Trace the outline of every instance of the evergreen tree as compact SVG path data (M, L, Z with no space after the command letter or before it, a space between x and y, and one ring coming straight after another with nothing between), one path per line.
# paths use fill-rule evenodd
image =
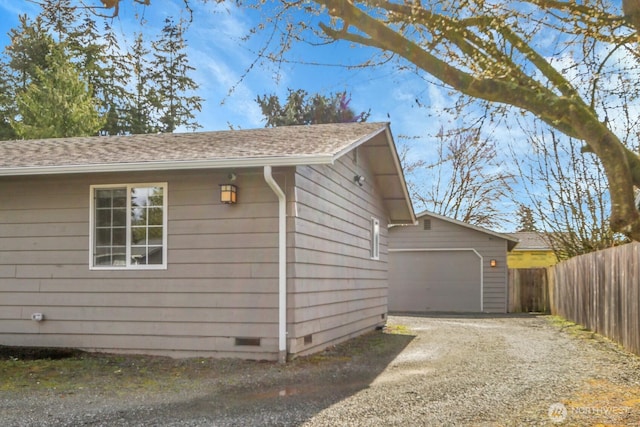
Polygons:
M48 0L37 2L42 8L40 14L33 19L20 15L20 25L9 33L13 42L5 48L6 55L0 61L0 139L9 139L18 136L60 134L60 128L45 121L61 111L45 111L40 118L35 117L36 99L44 101L50 88L42 85L41 79L64 79L54 71L62 72L66 69L54 70L49 69L61 58L51 53L54 45L64 52L65 62L72 64L77 76L67 79L68 86L58 88L62 94L59 107L63 104L62 99L80 94L70 82L78 77L87 94L81 98L91 97L103 124L98 134L109 135L133 133L170 132L181 126L192 129L199 127L195 119L195 112L201 110L202 98L188 94L197 89L197 85L188 75L194 68L188 64L182 23L176 24L169 18L159 38L148 47L139 35L131 51L126 52L119 43L119 39L106 23L104 29L98 28L95 17L73 0ZM87 120L89 133L94 133L92 124L95 120ZM86 106L86 98L79 105ZM52 104L53 98L45 101Z
M75 22L77 18L78 10L76 6L72 6L71 0L48 0L38 4L42 9L39 16L44 24L45 28L48 28L54 38L59 42L65 42L68 38L75 39Z
M104 123L104 119L99 115L97 103L87 85L73 65L61 45L55 45L47 59L47 69L38 68L35 72L35 78L28 88L17 96L17 109L21 120L11 122L17 135L22 138L32 139L94 135Z
M166 18L160 38L152 43L153 49L153 58L151 65L153 70L150 77L155 86L156 96L154 102L159 114L159 125L161 132L172 132L181 125L194 130L200 126L195 120L194 111L201 111L202 98L196 95L186 95L199 87L187 74L195 69L189 64L186 52L186 43L184 39L184 30L181 22L177 24L170 18Z
M113 32L107 27L104 32L100 32L95 23L90 17L85 17L79 25L77 34L73 44L79 66L83 77L93 91L93 96L100 101L100 111L106 115L107 119L101 133L109 135L123 134L127 132L126 125L125 112L130 94L127 88L129 76L126 63L127 53L123 54L117 38Z
M6 65L6 59L4 57L0 64L0 140L6 140L15 139L16 135L11 125L12 118L15 117L15 107L12 77L9 73L9 69Z
M13 80L15 85L14 92L18 92L25 89L32 81L35 77L37 69L44 70L48 66L46 59L49 55L53 40L47 33L42 19L38 16L33 22L25 15L19 16L20 25L18 29L11 29L9 33L11 44L4 49L8 58L8 66L13 73Z
M150 70L150 66L147 59L150 52L145 45L142 33L138 33L132 48L130 68L130 79L133 86L133 91L130 95L126 111L126 119L128 131L133 134L141 134L158 132L160 129L154 118L154 106L158 103L156 99L156 91L147 83L151 81Z
M534 232L538 231L535 224L535 220L533 215L533 211L530 207L520 204L516 213L518 220L518 232Z
M266 127L327 123L362 122L366 121L371 112L364 112L357 114L349 107L350 99L345 92L335 93L328 96L317 94L310 97L307 91L301 89L295 90L289 89L286 102L283 106L276 95L268 95L258 96L256 101L259 105L266 120Z
M52 30L57 42L65 44L72 61L76 64L83 78L92 90L92 94L100 103L100 112L106 115L105 127L101 130L101 134L120 134L125 132L122 115L126 103L127 93L126 87L127 81L127 74L118 40L108 26L101 32L98 28L94 17L88 13L87 9L74 6L72 0L50 0L39 4L42 8L40 15L46 27Z

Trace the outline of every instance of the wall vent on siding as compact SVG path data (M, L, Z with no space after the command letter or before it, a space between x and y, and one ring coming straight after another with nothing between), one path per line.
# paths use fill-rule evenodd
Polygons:
M259 338L248 338L242 337L244 338L235 338L235 345L238 346L260 346L261 344L261 339Z
M423 222L423 229L426 230L431 230L431 220L429 219L425 219Z
M313 340L312 339L312 334L311 334L304 336L304 344L307 345L312 344Z

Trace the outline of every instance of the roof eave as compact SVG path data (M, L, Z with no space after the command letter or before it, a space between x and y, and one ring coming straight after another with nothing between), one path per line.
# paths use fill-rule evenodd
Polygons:
M391 151L394 164L398 172L399 180L400 178L403 195L409 212L409 219L401 222L405 224L414 224L417 222L417 218L409 193L407 184L404 176L404 172L401 163L395 144L393 142L393 137L389 126L387 125L385 128L387 138L387 142ZM400 221L393 221L393 218L390 223L399 225Z
M323 164L332 164L335 160L334 155L319 155L317 156L262 157L239 159L235 159L176 161L121 163L114 163L58 166L37 166L6 168L0 168L0 176L17 176L63 174L125 172L138 172L147 171L172 170L216 169L273 166L293 166Z

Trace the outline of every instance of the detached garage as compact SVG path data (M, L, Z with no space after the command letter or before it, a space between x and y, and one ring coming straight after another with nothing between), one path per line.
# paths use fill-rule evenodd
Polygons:
M392 226L389 231L389 287L388 306L390 312L475 312L506 313L508 301L507 288L507 252L512 250L518 242L516 238L429 212L418 215L418 224L411 226Z

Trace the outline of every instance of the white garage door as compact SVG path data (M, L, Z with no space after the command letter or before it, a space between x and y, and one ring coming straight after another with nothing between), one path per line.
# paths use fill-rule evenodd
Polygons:
M472 251L448 251L402 251L389 253L389 293L388 302L390 311L407 311L420 312L437 311L478 312L482 311L481 298L481 261L478 255Z

